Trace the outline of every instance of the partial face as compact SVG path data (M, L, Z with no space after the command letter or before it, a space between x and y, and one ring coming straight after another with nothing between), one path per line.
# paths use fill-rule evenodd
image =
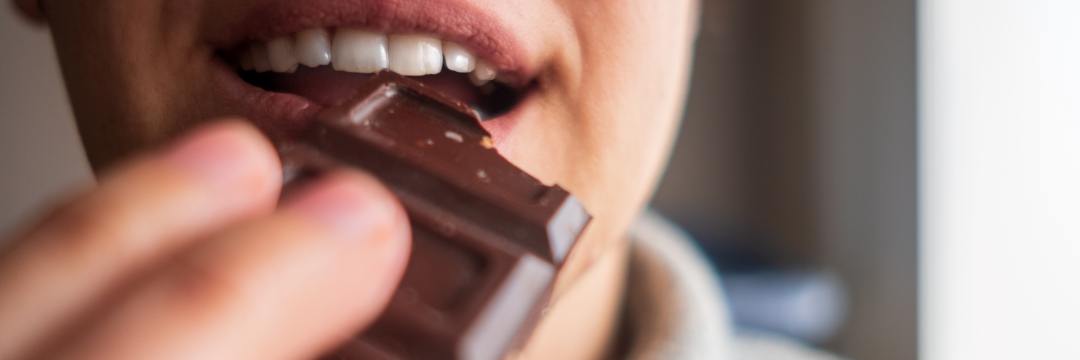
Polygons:
M442 71L420 79L472 103L488 116L483 125L492 133L498 150L516 164L546 182L560 184L580 198L596 219L558 281L556 295L570 287L598 256L619 242L626 228L650 194L665 161L681 109L696 13L694 0L659 1L655 0L431 0L403 1L327 0L119 0L87 1L45 0L44 6L55 39L86 150L95 169L102 168L146 146L162 141L196 122L225 115L240 115L252 120L273 137L287 137L321 109L349 98L354 85L375 69L386 67L409 76Z

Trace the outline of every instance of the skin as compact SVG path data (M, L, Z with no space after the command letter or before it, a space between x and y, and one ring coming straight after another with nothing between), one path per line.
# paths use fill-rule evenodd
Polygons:
M0 333L15 335L0 339L0 358L52 355L86 358L143 358L174 354L179 358L286 358L315 356L371 323L391 294L407 259L409 244L407 221L394 197L371 176L344 170L305 189L276 208L281 168L269 142L242 119L225 119L231 108L201 91L209 69L196 59L209 52L198 24L215 14L201 11L203 1L176 2L161 0L44 1L48 16L35 14L33 2L17 0L18 6L50 25L87 155L100 181L10 237L14 246L0 254ZM540 65L540 102L499 147L504 156L545 182L561 184L579 197L595 218L557 280L553 303L530 339L515 358L595 358L609 355L621 300L628 243L625 232L651 194L665 164L682 109L698 4L693 0L541 0L517 1L475 0L479 6L521 16L512 23L535 48L532 61ZM348 273L357 286L340 286L340 273Z

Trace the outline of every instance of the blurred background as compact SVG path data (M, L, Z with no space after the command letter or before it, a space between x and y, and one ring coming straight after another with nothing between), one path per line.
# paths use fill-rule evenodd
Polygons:
M734 0L704 2L703 20L686 119L669 170L655 200L656 208L691 232L713 256L725 279L736 319L744 330L776 332L817 344L836 353L860 359L913 359L917 351L917 174L916 167L917 93L916 2L912 0L828 0L822 1Z
M1080 186L1080 22L1080 2L1069 0L877 0L704 0L701 32L686 119L667 174L659 189L653 206L694 235L722 273L740 331L777 333L855 359L1080 358L1074 335L1080 322ZM29 26L4 5L0 11L0 46L8 49L0 74L0 188L0 231L9 232L18 221L66 188L90 180L46 29Z

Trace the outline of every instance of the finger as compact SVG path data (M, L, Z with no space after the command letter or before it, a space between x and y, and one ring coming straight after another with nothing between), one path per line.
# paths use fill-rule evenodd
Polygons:
M102 322L80 331L62 357L116 359L174 358L179 359L237 359L310 358L343 341L371 322L382 310L395 289L406 264L409 246L409 228L403 211L388 191L370 177L349 173L335 173L303 190L280 213L246 224L201 244L135 291L110 312L102 314Z
M238 220L272 211L280 184L280 166L273 149L252 126L237 122L208 125L160 153L146 156L105 177L98 188L80 196L74 202L59 209L16 242L15 247L0 257L0 335L0 358L9 358L27 349L129 279L134 274L201 235Z

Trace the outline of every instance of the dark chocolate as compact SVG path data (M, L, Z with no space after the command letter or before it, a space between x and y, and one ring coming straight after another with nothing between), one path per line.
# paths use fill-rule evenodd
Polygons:
M383 71L358 91L359 97L345 105L324 111L300 139L280 146L288 182L297 183L336 166L354 166L374 174L392 190L406 208L412 228L413 250L404 278L389 305L374 325L336 351L330 358L350 359L359 358L422 358L495 359L503 356L526 339L541 309L546 306L555 275L591 218L578 201L560 186L546 186L499 155L475 113L461 103L440 94L422 84L398 75Z

